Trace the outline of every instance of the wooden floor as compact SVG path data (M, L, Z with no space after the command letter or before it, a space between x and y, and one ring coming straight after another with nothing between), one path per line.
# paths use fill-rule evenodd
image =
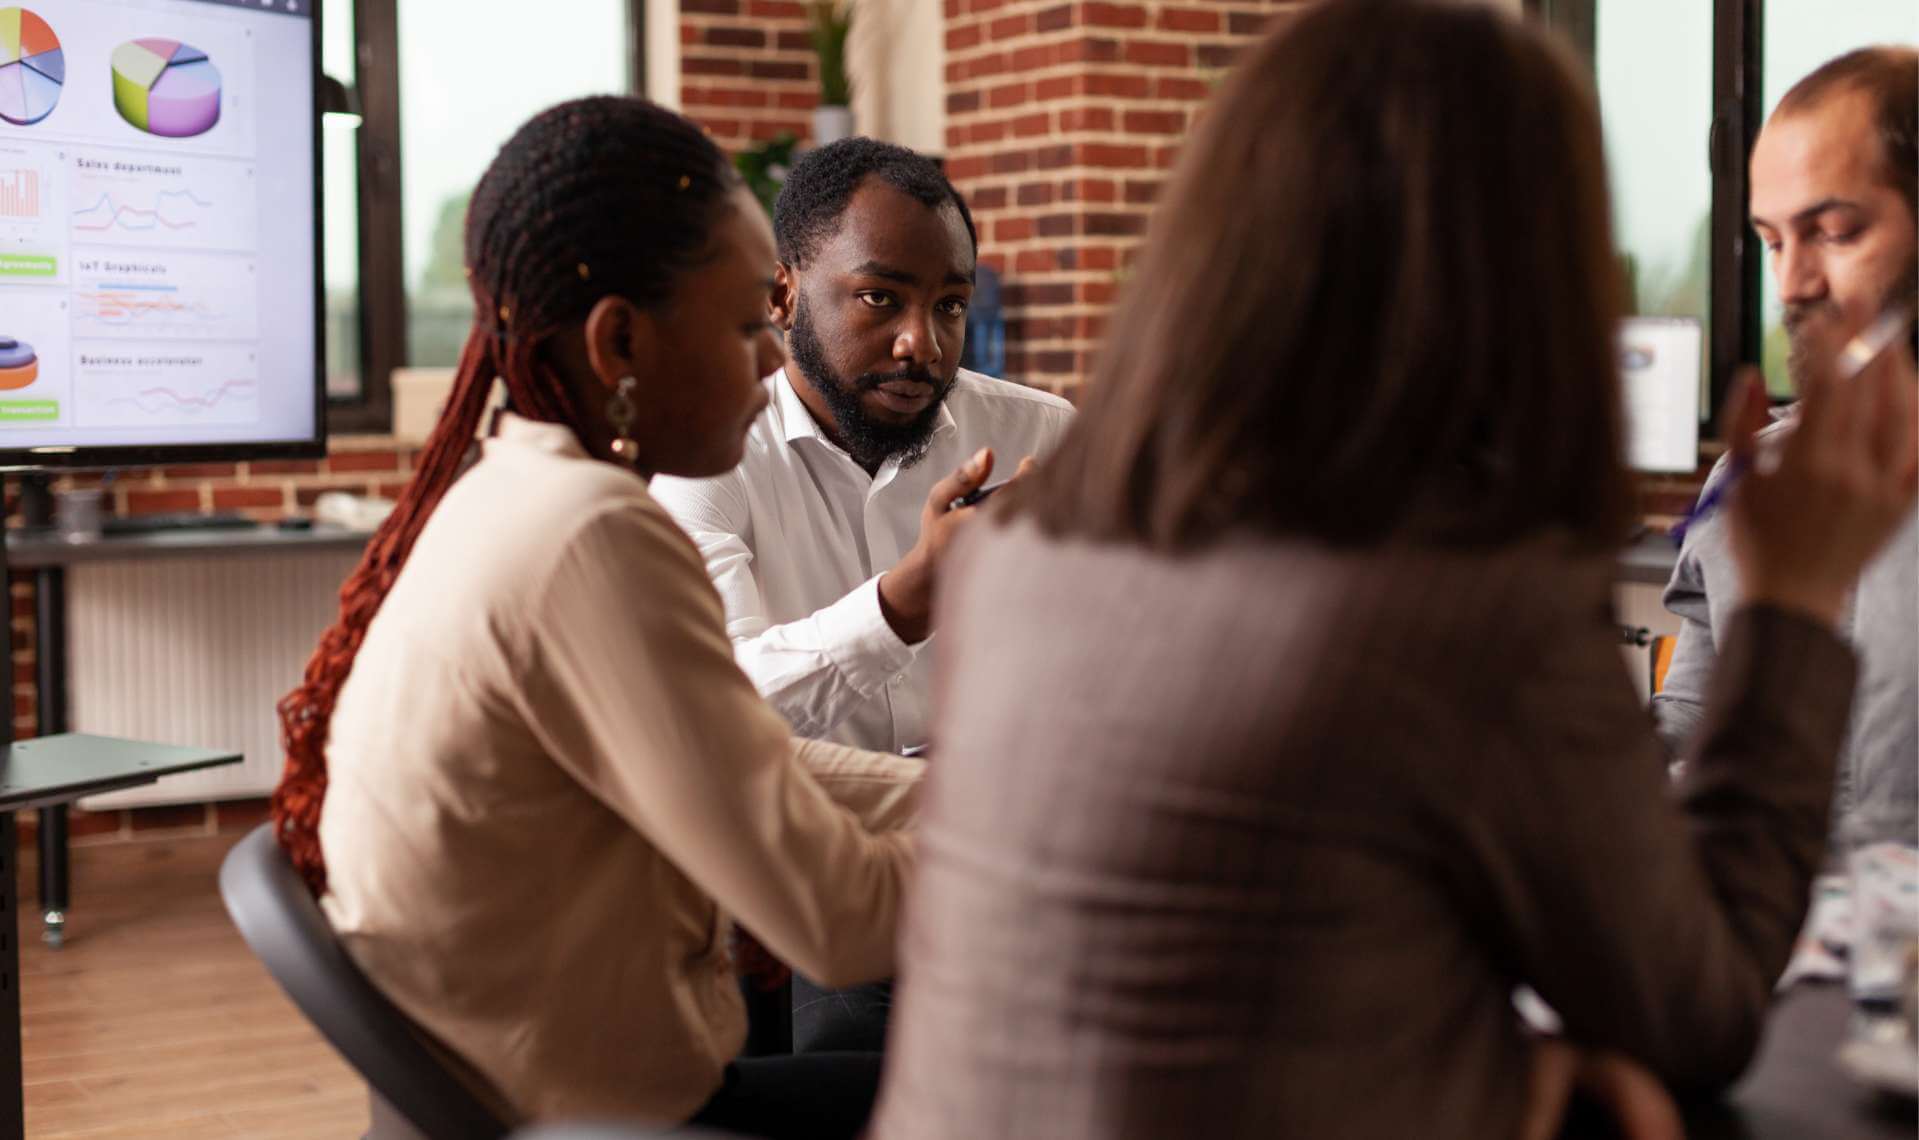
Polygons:
M216 874L220 860L237 835L123 843L75 849L67 945L55 952L41 942L31 857L22 866L22 985L26 1130L30 1138L341 1138L360 1137L368 1121L365 1088L279 991L230 925L217 895Z

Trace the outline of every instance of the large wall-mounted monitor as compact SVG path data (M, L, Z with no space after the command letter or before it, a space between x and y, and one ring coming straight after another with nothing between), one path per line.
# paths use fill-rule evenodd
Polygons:
M1649 472L1693 472L1698 465L1703 333L1699 320L1689 318L1629 317L1623 321L1619 339L1620 378L1628 430L1628 462L1633 469Z
M321 323L316 0L0 0L0 466L100 466L320 452L325 431Z

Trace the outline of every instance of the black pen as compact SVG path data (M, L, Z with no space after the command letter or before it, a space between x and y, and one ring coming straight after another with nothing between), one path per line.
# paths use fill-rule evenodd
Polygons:
M954 510L978 505L997 491L1006 486L1014 480L1009 479L997 483L980 487L962 496L952 499L948 505L948 510Z

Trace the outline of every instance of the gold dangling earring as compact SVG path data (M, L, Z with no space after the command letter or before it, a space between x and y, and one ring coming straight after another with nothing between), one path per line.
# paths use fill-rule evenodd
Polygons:
M612 446L613 456L630 466L636 463L640 447L631 434L637 410L633 396L639 385L635 377L629 375L621 378L614 394L609 400L606 410L606 416L615 436Z

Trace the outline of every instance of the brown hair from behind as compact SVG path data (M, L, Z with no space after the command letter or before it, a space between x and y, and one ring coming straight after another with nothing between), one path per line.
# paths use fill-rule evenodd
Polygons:
M1631 512L1615 366L1617 290L1599 123L1592 93L1575 65L1540 33L1482 6L1399 0L1341 0L1308 8L1243 57L1184 153L1117 313L1077 421L1053 458L1008 504L1049 531L1179 550L1243 529L1343 543L1495 544L1555 526L1604 547L1623 537Z
M1773 113L1774 117L1801 114L1819 108L1836 96L1858 93L1871 102L1873 122L1882 147L1881 168L1886 183L1903 195L1909 209L1919 209L1919 48L1887 45L1857 49L1828 61L1797 82L1781 98Z

